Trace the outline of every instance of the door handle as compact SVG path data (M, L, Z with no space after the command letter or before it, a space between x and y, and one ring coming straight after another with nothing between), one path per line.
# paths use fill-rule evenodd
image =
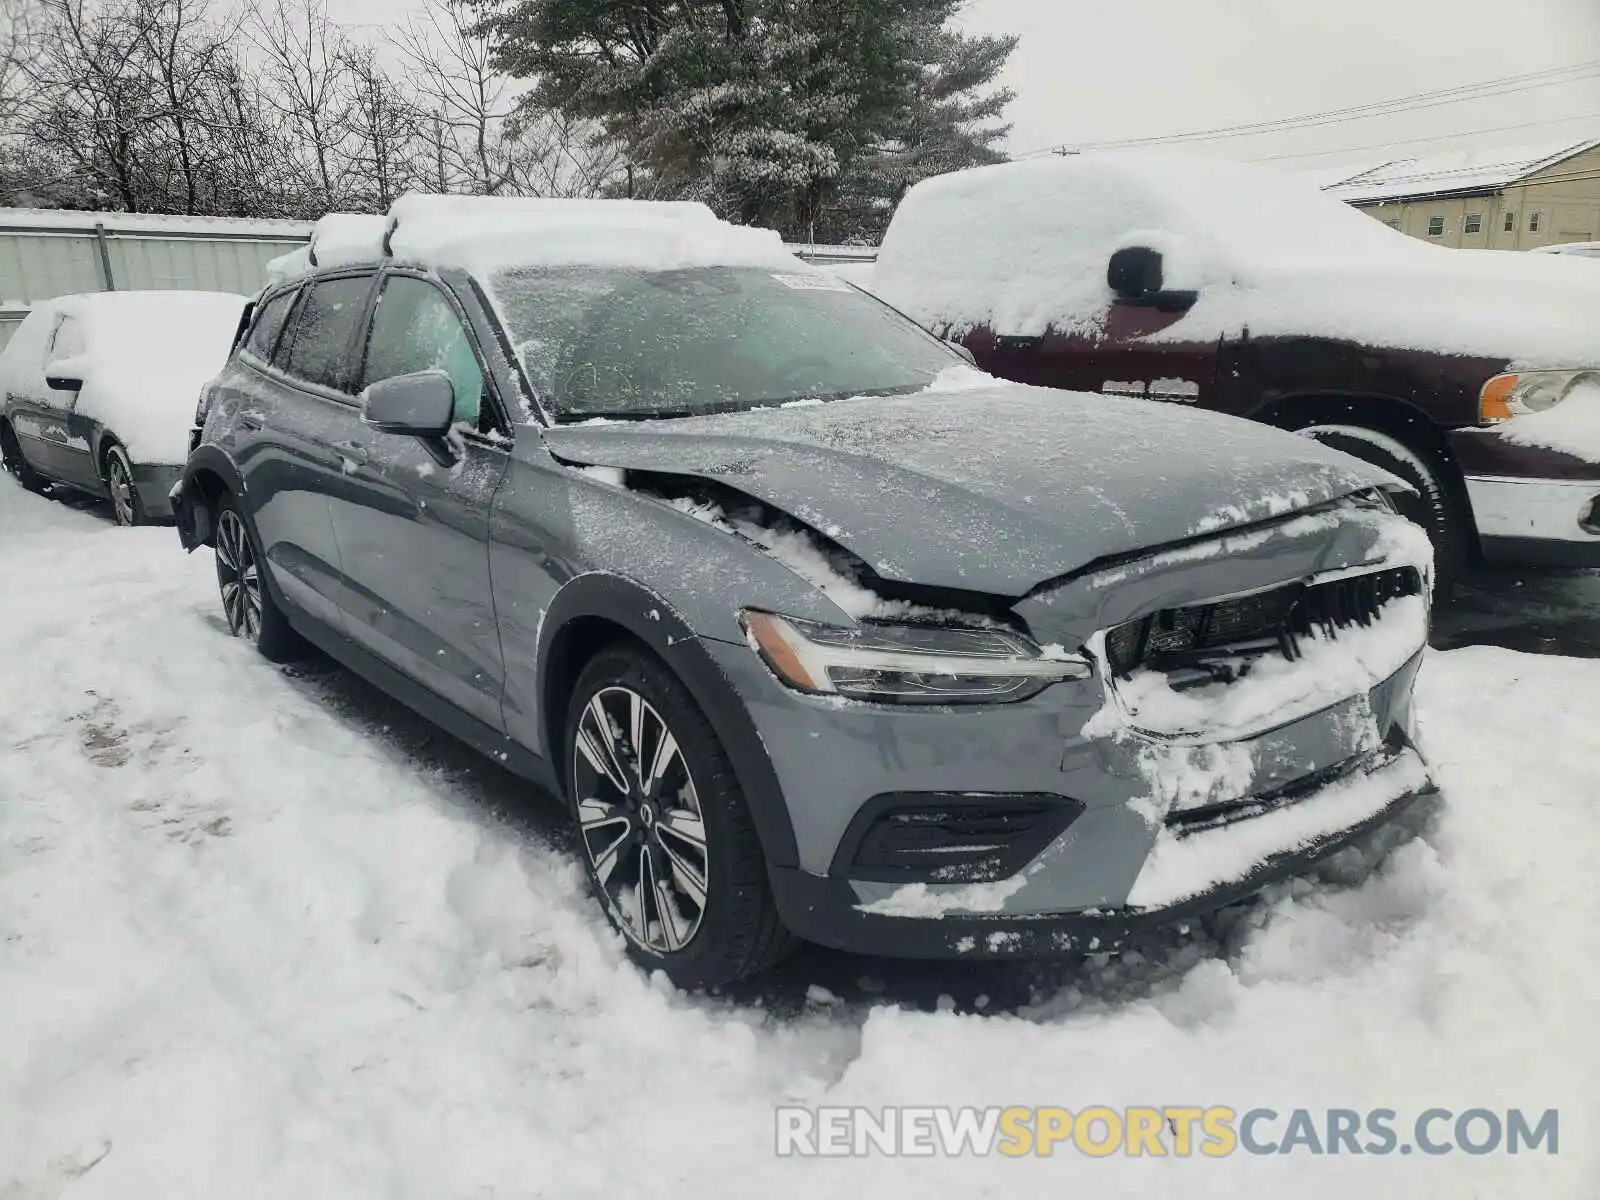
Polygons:
M342 441L334 444L334 448L343 458L356 465L363 465L369 461L370 455L368 450L363 444L352 441Z
M265 424L265 416L257 411L247 411L240 414L240 423L246 428L253 431L259 431L263 429Z

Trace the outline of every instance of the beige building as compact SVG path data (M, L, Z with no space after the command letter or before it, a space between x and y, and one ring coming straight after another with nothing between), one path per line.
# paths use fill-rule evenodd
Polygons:
M1323 179L1323 190L1413 237L1451 247L1525 250L1552 244L1600 240L1600 138L1557 146L1519 150L1481 151L1439 158L1396 160L1339 175L1330 183Z

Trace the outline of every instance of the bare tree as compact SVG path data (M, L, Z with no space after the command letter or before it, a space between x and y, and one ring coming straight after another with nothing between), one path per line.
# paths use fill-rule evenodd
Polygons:
M443 190L489 195L519 191L516 148L506 134L506 123L515 105L509 80L492 69L493 45L475 30L475 20L460 0L431 0L420 14L410 17L392 37L401 55L419 105L430 116L422 131L433 166L431 183Z
M384 212L417 178L417 166L425 120L412 99L402 93L396 83L378 62L371 46L349 46L346 51L352 102L350 123L353 145L357 200L356 206Z
M23 69L36 16L36 5L33 0L0 0L0 120L8 128L18 112Z
M298 167L303 176L306 216L347 208L354 166L350 150L355 113L349 69L349 47L343 32L329 20L325 0L274 0L258 9L253 23L256 42L263 55L267 102L275 110L287 135L299 149Z

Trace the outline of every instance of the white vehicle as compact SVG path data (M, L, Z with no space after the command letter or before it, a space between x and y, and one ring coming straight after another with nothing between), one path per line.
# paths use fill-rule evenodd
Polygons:
M111 501L118 524L135 525L170 518L169 490L181 474L188 451L188 435L200 390L226 363L248 299L242 295L210 292L134 291L66 296L36 304L0 356L0 449L6 470L33 492L59 485Z
M1531 253L1556 254L1600 258L1600 242L1573 242L1546 246L1533 249Z

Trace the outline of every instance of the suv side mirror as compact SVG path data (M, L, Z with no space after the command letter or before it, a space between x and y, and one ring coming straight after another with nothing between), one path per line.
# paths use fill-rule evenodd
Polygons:
M1118 299L1139 301L1161 292L1164 278L1163 258L1160 252L1147 247L1128 247L1117 251L1111 256L1106 281Z
M1152 307L1162 312L1181 312L1193 306L1198 297L1197 291L1165 290L1163 255L1150 247L1127 247L1113 253L1108 265L1107 282L1119 303L1141 307Z
M363 393L363 423L381 432L432 440L443 438L451 427L455 406L454 388L449 377L442 371L428 370L394 377L371 384Z
M73 374L74 364L66 359L48 364L45 381L48 387L54 390L74 392L80 392L84 385L81 373Z

